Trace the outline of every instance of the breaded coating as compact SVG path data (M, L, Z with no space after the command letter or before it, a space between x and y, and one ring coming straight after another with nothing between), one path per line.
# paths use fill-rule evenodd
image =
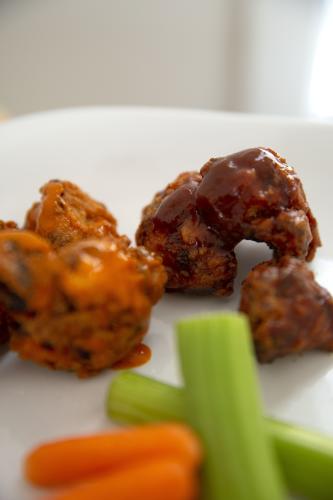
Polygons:
M218 295L226 295L232 292L234 279L236 272L235 246L243 239L265 242L273 249L276 258L289 255L308 260L313 258L317 247L321 245L316 221L308 205L301 183L294 170L274 151L264 148L253 148L224 157L209 160L198 173L190 172L182 174L164 190L158 193L150 204L143 211L142 221L137 231L136 237L137 243L161 255L168 274L167 289L180 290L207 289Z
M121 240L113 238L89 239L72 243L55 253L48 241L29 231L2 231L0 235L0 302L6 309L15 323L11 338L11 348L22 357L53 368L73 371L82 377L87 376L109 367L126 356L142 339L148 328L152 305L159 299L163 292L166 276L159 259L152 256L143 249L128 249Z
M11 221L5 222L1 220L0 221L0 232L1 230L10 229L17 229L17 224L15 222Z
M11 327L11 320L4 306L0 305L0 345L5 343L9 340ZM14 221L5 222L0 219L0 231L7 229L16 229L17 225Z
M225 249L217 233L205 224L197 210L196 201L196 193L201 180L200 174L192 172L182 174L162 192L156 194L151 204L144 209L142 221L136 235L137 244L144 246L162 257L164 265L168 273L167 290L184 290L211 291L218 295L227 295L232 292L232 285L237 265L234 252Z
M313 272L308 268L305 262L292 257L285 256L278 261L271 261L259 264L250 273L243 283L241 296L240 311L248 315L250 322L257 356L260 362L271 362L276 358L295 353L317 349L333 351L333 299L329 292L323 288L315 281Z
M40 190L42 196L42 200L31 207L26 216L25 229L30 230L49 240L54 248L57 249L73 242L89 238L102 238L107 236L118 237L116 220L104 205L92 199L77 186L67 181L52 180L43 186ZM123 237L125 242L129 242L127 238Z
M5 308L0 303L0 346L7 343L10 337L11 328L12 324L11 319Z
M233 246L243 239L265 242L274 250L276 257L287 255L298 257L309 261L313 259L317 247L321 245L316 221L308 205L301 182L293 168L288 165L285 160L272 150L265 148L253 148L221 158L212 159L201 169L202 181L198 190L198 206L207 223L216 229L228 246Z

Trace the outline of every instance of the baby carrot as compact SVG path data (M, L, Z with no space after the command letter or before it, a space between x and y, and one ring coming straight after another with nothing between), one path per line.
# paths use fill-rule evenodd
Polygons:
M25 476L31 483L42 486L54 486L74 481L111 470L115 468L149 458L157 457L170 456L183 463L191 466L196 465L200 462L201 456L200 445L194 434L189 428L182 424L174 423L134 427L129 429L67 439L47 443L40 446L30 452L25 461Z
M193 469L184 463L171 458L158 458L158 459L131 465L72 487L66 491L49 497L44 500L111 500L193 500L197 494L197 481Z

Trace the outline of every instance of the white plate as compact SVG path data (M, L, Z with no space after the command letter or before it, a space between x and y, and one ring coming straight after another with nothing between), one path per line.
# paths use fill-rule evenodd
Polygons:
M22 221L26 210L38 196L38 187L51 178L69 179L77 183L99 200L105 201L119 221L120 230L132 236L138 223L141 209L157 190L161 189L181 171L197 169L211 156L218 156L252 146L270 146L285 156L300 174L312 208L318 219L324 246L314 264L318 280L333 292L333 233L331 229L332 194L331 169L333 150L333 126L295 120L205 112L132 108L90 108L44 113L17 119L0 126L0 218ZM30 500L39 498L41 493L23 483L20 469L24 453L33 445L43 440L60 436L109 428L110 424L104 413L104 399L112 374L109 370L94 378L81 381L71 374L52 371L18 359L14 353L0 359L0 500ZM332 354L312 353L301 357L284 359L259 369L267 413L333 434L333 358ZM226 300L211 298L193 298L173 295L165 297L154 310L147 342L153 349L153 359L139 371L173 382L178 380L177 364L173 346L172 324L179 317L200 311L236 309L238 299L237 294ZM264 245L248 244L239 250L242 259L241 274L269 254Z

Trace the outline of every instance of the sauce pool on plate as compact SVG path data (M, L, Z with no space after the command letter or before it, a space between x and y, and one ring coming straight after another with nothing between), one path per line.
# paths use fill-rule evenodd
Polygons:
M142 365L146 363L150 360L152 355L151 350L147 345L141 343L135 347L130 353L130 354L123 359L115 363L112 367L114 369L123 369L134 368Z

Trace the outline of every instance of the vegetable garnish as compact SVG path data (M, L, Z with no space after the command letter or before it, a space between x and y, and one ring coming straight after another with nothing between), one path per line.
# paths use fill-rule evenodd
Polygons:
M287 483L290 490L295 493L318 500L331 500L333 488L333 439L301 427L269 418L265 418L266 430L271 438ZM184 393L184 389L172 386L128 370L116 376L112 381L109 387L107 402L107 411L110 418L122 424L145 424L154 422L173 421L186 422L186 415Z
M154 459L146 459L112 472L79 484L70 488L66 491L51 496L44 500L163 500L195 500L198 489L197 479L191 466L182 461L175 458L166 458L159 457Z
M201 460L201 450L198 440L192 431L184 424L172 423L168 424L154 424L110 432L106 432L88 436L83 436L46 443L33 450L27 457L25 461L25 476L31 483L41 486L56 486L75 481L81 480L107 472L152 459L162 459L169 457L189 468L193 469L197 467Z
M333 488L333 439L297 426L265 417L266 432L270 435L278 457L279 462L290 490L295 493L318 500L331 500ZM122 424L145 424L154 422L171 421L185 422L187 418L185 404L184 389L172 386L133 372L127 371L116 376L110 383L107 400L107 411L110 418Z
M108 389L106 403L106 411L110 419L121 424L132 424L134 425L167 421L186 421L186 415L184 395L184 389L170 385L132 371L124 371L113 377Z
M202 441L205 457L203 468L203 497L207 500L280 500L286 498L286 493L271 440L266 431L259 394L252 345L248 323L245 316L238 314L219 314L196 317L181 321L177 326L179 354L185 385L186 414L188 421L197 432Z

